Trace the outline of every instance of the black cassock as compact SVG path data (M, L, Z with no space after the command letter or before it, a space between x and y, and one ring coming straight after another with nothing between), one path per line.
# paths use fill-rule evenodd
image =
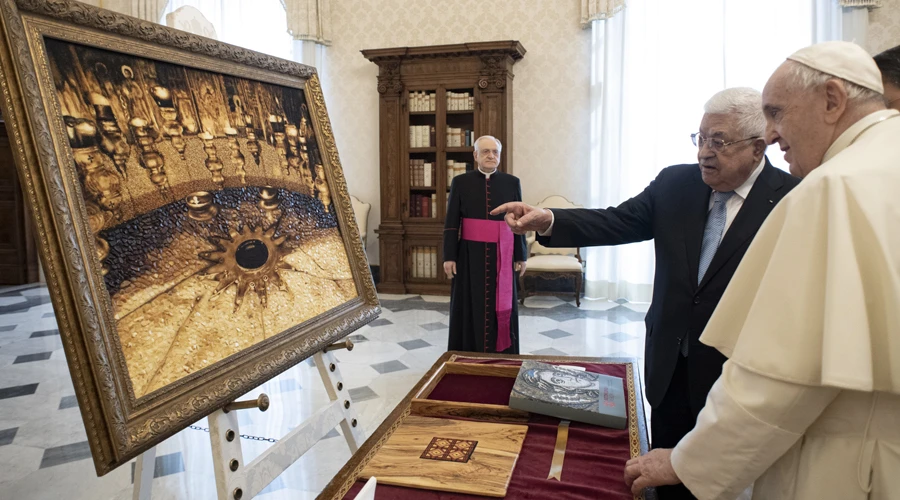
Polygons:
M452 281L451 292L449 340L448 350L455 350L475 352L496 352L497 337L496 290L497 270L497 244L460 240L461 219L465 218L503 221L504 215L491 216L488 212L505 203L522 200L520 182L517 177L497 171L489 176L476 169L454 178L452 182L443 238L444 261L456 261L457 275ZM517 273L513 272L512 297L512 312L510 320L510 334L512 345L504 353L519 354L519 348L516 285ZM515 267L515 262L526 261L525 237L515 234L513 257L508 265Z

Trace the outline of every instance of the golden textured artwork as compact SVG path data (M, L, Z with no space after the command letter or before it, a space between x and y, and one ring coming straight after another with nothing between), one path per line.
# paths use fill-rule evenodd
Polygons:
M135 397L142 397L343 304L358 295L336 216L304 91L165 63L47 38L45 42L52 77L85 202L105 286L111 300L116 329Z

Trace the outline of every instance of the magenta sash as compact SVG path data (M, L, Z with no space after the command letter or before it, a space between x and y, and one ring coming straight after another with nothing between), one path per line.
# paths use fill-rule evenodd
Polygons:
M497 317L498 326L496 352L501 352L511 347L510 324L513 296L513 261L514 235L505 221L499 221L467 218L462 218L461 223L462 227L461 236L463 240L488 243L496 243L498 247L496 262L497 271L495 309Z

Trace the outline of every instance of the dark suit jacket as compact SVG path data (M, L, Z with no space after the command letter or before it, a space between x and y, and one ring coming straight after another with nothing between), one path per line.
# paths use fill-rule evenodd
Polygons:
M656 268L652 301L646 316L645 374L648 400L654 408L661 403L669 385L680 351L680 343L686 335L690 341L688 361L690 405L696 416L705 403L708 392L720 374L725 357L716 350L698 342L700 336L756 232L775 205L798 183L799 179L773 167L766 159L766 164L724 237L701 283L697 283L700 249L707 216L711 189L702 180L698 164L675 165L662 170L643 192L618 206L605 209L553 209L555 220L550 237L537 237L542 245L554 247L571 247L616 245L655 239Z

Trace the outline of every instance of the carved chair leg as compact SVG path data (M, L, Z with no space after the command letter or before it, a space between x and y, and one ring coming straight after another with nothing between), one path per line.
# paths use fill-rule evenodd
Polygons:
M524 306L524 302L527 295L526 292L524 275L518 277L519 293L519 301L520 305Z
M580 299L583 283L583 277L580 272L576 277L575 296L576 302L576 306L580 308Z

